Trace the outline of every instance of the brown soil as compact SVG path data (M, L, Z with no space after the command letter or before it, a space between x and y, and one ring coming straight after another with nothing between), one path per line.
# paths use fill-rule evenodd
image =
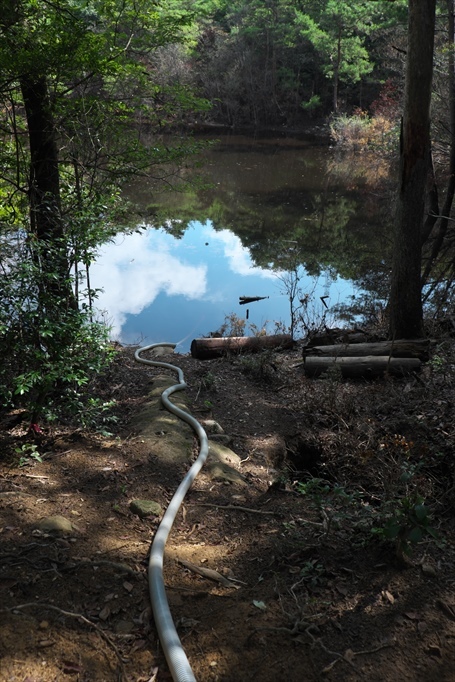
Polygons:
M202 472L189 492L171 533L165 560L165 579L170 606L184 647L199 682L334 680L455 681L455 544L453 466L455 427L453 416L453 361L429 363L419 377L356 383L332 378L305 380L297 352L202 362L179 354L165 359L183 368L191 411L198 419L214 418L230 438L229 447L240 456L244 485L214 480ZM37 446L43 462L33 460L29 449L18 455L14 450L31 442L20 412L2 415L0 486L1 680L25 682L128 680L134 682L171 679L154 627L148 596L147 557L158 519L141 519L128 509L131 499L154 499L165 508L188 466L160 462L144 438L132 430L133 416L147 400L152 377L163 372L134 363L132 348L120 352L111 370L92 387L94 394L116 401L117 424L104 426L115 433L111 436L67 426L46 426ZM370 531L417 490L427 501L439 542L426 533L405 562L397 553L395 544ZM61 515L72 521L73 531L56 535L36 528L40 518ZM194 573L176 560L188 561L237 580L237 590ZM401 476L404 467L415 474L406 483ZM305 484L306 494L299 493L298 482Z

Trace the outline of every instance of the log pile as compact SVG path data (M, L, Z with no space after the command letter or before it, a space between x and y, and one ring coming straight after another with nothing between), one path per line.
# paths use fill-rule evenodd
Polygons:
M338 367L343 377L348 378L374 378L388 374L394 376L402 376L420 370L422 362L428 359L430 342L426 339L412 340L402 340L350 343L346 342L332 345L307 345L303 350L304 370L307 377L318 377L332 367Z

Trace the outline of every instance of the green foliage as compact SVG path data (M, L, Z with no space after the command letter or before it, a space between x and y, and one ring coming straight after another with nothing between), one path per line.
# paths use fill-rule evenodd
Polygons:
M311 77L307 69L308 58L303 49L302 40L296 27L295 16L295 3L289 0L279 0L273 3L256 0L247 3L242 0L237 0L213 11L211 26L201 25L200 38L195 50L195 59L204 93L213 101L217 116L233 124L252 123L258 125L278 123L301 114L299 103L310 98Z
M325 3L313 3L314 14L309 14L298 11L296 12L301 33L314 47L322 59L324 75L333 79L335 75L341 80L356 82L372 71L374 66L371 62L365 44L365 38L373 30L374 12L362 1L356 1L347 3L336 0L329 0Z
M296 482L296 491L301 494L310 498L312 503L319 509L326 505L330 502L334 503L338 502L342 505L347 506L359 500L360 496L358 492L352 492L348 493L344 487L338 484L332 484L322 478L314 477L305 482Z
M320 585L324 579L325 570L324 566L315 559L311 559L304 563L300 571L300 577L302 581L311 587L316 587Z
M326 538L335 529L339 529L346 524L356 528L363 526L366 509L363 504L363 495L358 491L348 491L341 485L332 483L322 478L314 477L305 482L295 482L296 491L307 498L310 505L316 509L323 520L315 525L320 526L322 537Z
M309 502L322 515L321 529L325 537L333 530L349 526L353 542L360 542L353 531L362 536L361 542L366 543L368 538L379 538L393 543L397 556L402 559L403 554L411 554L413 548L426 538L438 540L438 535L432 523L430 511L418 489L415 478L418 468L405 463L402 467L400 476L393 490L386 491L378 504L372 505L365 501L365 491L348 491L341 485L331 483L321 478L312 478L305 482L295 482L296 491L308 498Z
M0 392L3 407L24 406L29 410L32 421L36 421L44 410L45 406L53 403L54 414L61 416L70 410L76 417L82 417L83 425L88 425L94 422L92 415L95 406L92 399L85 394L85 390L94 376L108 366L114 352L107 338L107 330L97 323L91 323L87 318L87 314L72 312L61 316L57 322L44 321L46 335L41 334L34 318L27 315L22 316L18 324L24 327L17 335L17 324L12 325L0 341L2 356L10 359L10 364L3 366L0 372Z
M19 455L18 466L21 467L27 466L33 462L37 462L41 463L43 461L41 456L38 451L38 447L36 444L26 443L21 446L22 447L15 448L15 453Z
M387 540L392 541L395 545L397 554L400 558L403 554L409 555L412 551L412 547L417 545L426 537L438 540L438 535L435 529L431 524L432 519L428 508L425 504L423 498L415 492L413 495L401 498L395 508L393 514L389 516L383 526L373 527L372 532Z
M414 547L426 538L438 540L438 534L433 526L430 511L417 485L416 478L421 466L404 462L396 485L396 489L383 500L377 523L372 527L372 532L382 538L392 542L395 546L397 555L400 559L404 554L409 555Z
M58 413L63 413L71 399L71 392L81 394L91 378L109 364L114 352L108 340L108 330L100 324L91 321L91 311L86 307L80 311L66 305L65 300L58 297L46 286L48 281L58 274L41 267L43 257L49 257L50 247L29 240L21 233L13 235L6 233L1 242L3 257L0 273L0 352L4 361L0 368L0 404L4 407L20 405L28 408L34 422L54 395L58 395Z
M217 391L217 385L218 379L216 375L212 372L208 371L201 377L200 384L202 390L208 391L212 390Z
M305 482L298 482L296 485L297 492L303 495L311 497L312 500L317 507L320 508L323 502L331 491L331 487L328 482L323 479L315 477Z
M446 362L445 358L440 355L436 353L429 359L428 364L434 372L443 374L445 372Z
M57 418L63 419L62 417L71 421L77 421L82 428L87 428L95 430L104 436L112 436L113 434L109 429L118 422L118 417L112 413L112 409L117 405L115 400L106 401L100 398L95 398L91 397L88 391L68 387L64 393L63 400L61 398L61 394L55 399L49 401L44 415L47 421L51 421Z
M301 103L301 108L308 112L312 112L321 107L321 99L320 95L312 95L309 100Z

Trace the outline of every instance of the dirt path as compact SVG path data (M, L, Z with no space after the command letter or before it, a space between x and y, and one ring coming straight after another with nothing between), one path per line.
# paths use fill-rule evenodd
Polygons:
M198 681L285 680L292 682L320 680L400 680L451 681L455 679L454 502L451 461L455 432L447 404L452 398L452 377L424 375L423 379L357 385L333 380L310 382L297 373L298 353L261 360L196 362L187 356L172 356L185 372L189 405L196 418L215 420L225 432L212 436L240 457L232 463L241 476L236 483L203 470L178 514L166 553L165 576L170 605L181 639ZM166 443L166 424L146 436L139 432L134 416L143 409L156 371L136 365L127 349L96 388L99 395L117 399L118 423L112 436L59 427L48 431L39 448L43 462L35 461L26 448L22 467L14 450L26 444L25 425L12 415L4 415L1 444L4 455L0 471L1 591L0 680L44 682L67 679L90 681L129 680L139 682L170 680L151 616L146 575L147 555L160 516L141 518L130 510L131 500L153 499L164 510L189 464L183 457L177 464L160 456L159 442ZM443 542L438 545L425 534L405 568L396 558L393 545L370 532L386 494L396 504L411 492L398 481L404 465L415 468L413 480L428 500L434 524ZM43 518L63 516L72 526L54 531L39 525ZM217 571L233 584L219 583L195 572L189 564ZM189 436L189 457L198 448Z

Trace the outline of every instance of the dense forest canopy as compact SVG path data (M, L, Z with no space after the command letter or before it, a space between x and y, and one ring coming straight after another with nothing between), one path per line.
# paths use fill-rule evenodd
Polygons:
M210 22L200 34L194 50L198 78L206 94L214 104L217 115L230 124L289 125L301 121L304 116L326 115L348 106L367 107L378 97L383 83L388 79L402 78L403 55L406 38L406 2L376 2L362 0L346 3L337 0L297 2L288 0L268 1L256 0L252 2L215 3Z

